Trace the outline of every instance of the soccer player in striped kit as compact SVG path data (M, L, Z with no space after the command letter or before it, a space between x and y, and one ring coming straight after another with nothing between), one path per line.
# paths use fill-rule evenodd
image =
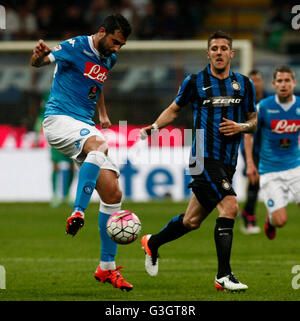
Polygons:
M245 142L245 151L247 159L247 173L250 180L254 183L259 180L260 188L264 202L268 212L265 224L265 234L271 240L275 238L276 234L276 227L283 227L287 222L288 216L286 207L291 199L300 205L300 154L299 143L300 121L300 97L294 95L294 89L296 85L296 81L294 71L288 66L279 66L274 70L273 81L273 85L276 90L276 94L262 100L258 105L258 131L261 136L258 172L250 151L253 145L253 136L248 134L244 138L248 140L247 147ZM288 196L290 192L292 199Z
M188 103L191 103L194 117L193 123L192 164L190 161L190 170L193 180L189 185L192 189L193 193L185 213L175 217L157 234L143 236L141 241L146 255L145 266L147 273L154 277L158 272L158 250L161 245L176 239L193 230L197 229L214 208L218 209L219 215L217 219L214 234L218 260L218 270L215 280L216 289L234 291L246 290L248 287L237 279L232 272L230 262L234 221L238 211L238 202L236 194L231 184L236 167L239 147L242 133L252 132L256 130L257 117L255 103L255 89L249 78L231 70L231 60L235 54L232 48L232 38L220 31L213 34L208 40L207 56L209 63L203 70L196 74L188 75L181 85L176 98L161 114L153 124L141 129L141 138L145 137L153 131L168 125L175 119ZM204 159L204 166L201 170L201 160L193 158L193 156L197 156L196 150L199 144L203 147ZM197 141L198 130L202 130L203 136L203 141Z
M119 271L121 267L116 267L115 258L117 251L117 243L111 240L106 231L106 223L110 216L121 208L122 193L118 184L119 170L117 166L108 155L108 146L103 135L95 126L93 119L96 107L99 113L99 121L103 128L108 128L111 124L106 111L103 90L103 86L109 72L116 62L118 52L125 43L131 32L131 28L126 18L119 14L107 16L96 34L88 36L80 36L66 40L51 50L44 41L40 40L34 49L30 64L36 68L56 62L53 82L44 117L43 126L44 134L49 144L67 156L72 158L80 168L73 212L67 220L66 232L74 236L84 224L84 212L88 205L95 188L100 198L99 221L99 230L101 241L101 254L100 263L95 272L95 278L103 283L108 282L117 288L129 291L134 287L125 280Z

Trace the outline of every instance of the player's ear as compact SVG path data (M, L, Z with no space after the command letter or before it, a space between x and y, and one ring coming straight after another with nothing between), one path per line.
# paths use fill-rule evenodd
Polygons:
M235 51L233 50L231 50L231 56L230 54L231 59L234 57Z
M98 32L101 38L105 36L106 35L106 31L105 27L100 27Z

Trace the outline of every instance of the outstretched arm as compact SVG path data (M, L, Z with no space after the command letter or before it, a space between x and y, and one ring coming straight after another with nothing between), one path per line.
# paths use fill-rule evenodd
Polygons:
M145 127L140 130L140 134L141 138L145 138L149 135L150 135L152 129L156 130L164 127L168 125L174 121L178 116L180 108L181 107L176 104L174 100L160 115L155 122L151 125Z
M45 65L50 64L50 60L48 56L48 55L51 51L51 50L46 44L43 40L39 40L37 44L33 50L33 54L30 61L31 65L35 67L40 67Z

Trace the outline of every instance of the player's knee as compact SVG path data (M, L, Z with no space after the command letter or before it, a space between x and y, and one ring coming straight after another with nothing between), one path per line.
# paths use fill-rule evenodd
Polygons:
M102 141L100 141L100 143L99 141L97 145L96 143L96 150L102 152L107 155L108 153L108 144L106 142Z
M111 197L111 203L117 203L121 202L122 196L122 191L118 188L116 189L115 189Z
M279 227L279 228L284 226L284 224L285 226L287 222L287 218L285 217L278 217L276 220L276 226Z
M84 145L84 146L83 150L85 154L89 154L87 153L94 151L98 151L103 153L107 155L108 151L108 145L105 141L100 138L96 136L91 136L93 137L88 138Z
M233 218L235 218L237 215L239 210L239 206L237 200L232 206L231 211L230 211Z
M195 218L188 218L184 217L183 220L183 224L186 228L190 230L194 230L199 228L201 223L199 219Z
M86 162L92 163L100 167L101 169L102 164L105 162L106 158L105 154L103 152L96 150L91 150L87 155L85 159Z
M104 202L108 204L116 204L121 202L122 198L122 191L118 188L113 188L115 189L111 190L109 194L105 196L105 199L103 199Z
M236 200L234 201L232 201L231 204L224 209L224 216L227 217L234 219L235 219L236 215L237 216L239 209L238 201Z

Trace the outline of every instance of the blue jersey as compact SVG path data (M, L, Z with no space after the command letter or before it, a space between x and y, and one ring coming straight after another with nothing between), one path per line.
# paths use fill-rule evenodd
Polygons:
M256 112L255 99L255 90L252 82L249 78L238 73L232 72L230 69L229 77L225 79L219 79L213 76L210 70L210 65L196 75L188 75L181 85L175 101L177 105L181 107L191 102L193 109L193 136L192 155L195 155L196 129L204 129L204 157L216 159L221 161L225 164L236 166L239 146L241 138L241 134L237 134L232 136L226 136L220 133L219 128L223 117L234 121L240 123L245 121L247 112Z
M260 147L260 131L256 131L253 135L253 154L258 155L259 155ZM244 143L244 139L242 139L241 142L240 146L242 154L245 160L245 152ZM267 92L264 91L263 93L263 97L262 99L266 98L271 95ZM259 101L256 102L256 103L257 104Z
M106 57L100 59L98 51L93 45L92 36L78 36L67 40L56 46L49 55L50 61L55 61L57 65L55 66L54 77L49 99L46 106L45 118L51 115L66 115L87 123L93 125L95 124L92 119L94 115L96 102L102 90L103 84L107 77L108 71L112 68L116 61L116 54Z
M287 109L284 105L281 105L276 95L274 95L262 100L259 104L258 121L258 130L261 131L261 143L259 167L259 173L262 174L286 170L300 166L299 134L300 126L300 97L293 96L293 101Z

